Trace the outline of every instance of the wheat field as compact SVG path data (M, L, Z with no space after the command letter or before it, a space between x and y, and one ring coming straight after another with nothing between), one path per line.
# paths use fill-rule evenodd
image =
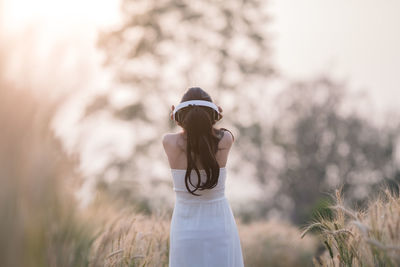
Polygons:
M343 197L340 188L336 190L335 204L331 208L334 212L333 218L328 218L320 216L304 230L302 237L311 231L317 232L321 241L326 246L326 252L320 257L314 259L315 266L400 266L400 199L398 194L386 188L382 188L377 197L370 199L367 208L363 210L354 210L350 209L344 205Z

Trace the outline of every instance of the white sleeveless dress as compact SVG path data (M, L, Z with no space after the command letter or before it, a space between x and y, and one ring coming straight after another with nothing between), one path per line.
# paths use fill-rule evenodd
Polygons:
M220 168L220 173L217 186L211 189L201 190L194 192L202 196L194 196L187 191L185 184L185 176L186 170L180 169L171 169L173 180L173 187L176 197L170 228L170 236L169 267L242 267L244 266L241 246L237 227L229 202L225 195L226 168ZM192 169L191 178L193 184L197 184L198 178L196 172ZM200 170L202 182L206 180L206 174L204 170ZM191 190L194 188L188 183Z

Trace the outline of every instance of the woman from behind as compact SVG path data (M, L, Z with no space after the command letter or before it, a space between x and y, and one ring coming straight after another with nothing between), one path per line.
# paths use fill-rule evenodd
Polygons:
M210 96L205 91L198 87L192 87L187 90L177 107L172 106L171 118L182 128L182 132L165 134L162 139L164 149L166 153L171 170L176 199L170 227L170 242L169 267L239 267L244 266L240 241L236 224L229 202L225 195L226 167L229 152L234 140L233 134L225 128L217 129L213 125L222 118L222 109L214 104Z

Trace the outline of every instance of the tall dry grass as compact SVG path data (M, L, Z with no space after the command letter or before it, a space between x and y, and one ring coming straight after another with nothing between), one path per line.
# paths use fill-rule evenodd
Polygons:
M107 202L100 201L97 205L99 209L95 213L99 212L104 214L93 215L96 219L104 224L101 234L95 242L91 256L92 260L91 266L168 266L169 238L169 218L166 214L149 216L136 213L129 209L121 207L117 208ZM312 259L316 249L316 241L313 237L300 238L300 230L289 224L276 221L260 222L249 224L238 224L245 262L245 266L255 267L260 266L275 266L279 267L304 266L312 266Z
M353 210L345 207L340 189L336 190L335 199L335 205L330 207L334 212L333 218L329 219L321 215L317 217L316 221L309 225L304 231L302 237L311 231L318 233L327 250L322 256L315 258L314 262L315 266L400 266L400 196L386 188L380 192L376 198L370 200L367 208L363 210Z
M169 240L169 234L170 216L165 214L148 216L135 213L128 209L120 209L116 213L107 212L103 214L112 214L109 219L105 218L105 225L100 237L96 240L92 257L102 264L101 266L168 266ZM250 267L267 266L281 267L302 266L313 266L312 260L317 248L316 240L312 237L300 238L300 230L296 227L287 223L276 221L262 221L249 224L238 223L239 230L245 265ZM105 202L98 207L103 207L99 211L108 206Z
M99 194L92 207L90 207L91 217L95 218L103 226L100 235L94 243L92 254L93 263L103 266L168 266L170 214L165 213L159 214L154 214L150 216L136 213L132 208L121 202L117 203L106 195ZM250 224L244 224L237 220L245 264L252 267L265 266L287 267L296 266L312 266L312 260L317 248L316 238L310 237L300 238L300 230L289 223L275 220L254 222Z
M139 213L135 211L135 207L130 207L121 201L117 201L102 193L98 193L94 201L90 206L87 211L91 218L95 218L99 225L99 233L93 245L90 257L91 261L90 266L168 266L169 240L169 235L170 215L166 213L148 215Z
M36 95L35 91L17 88L0 77L0 123L1 127L0 142L0 256L1 266L83 266L88 265L89 260L88 256L94 237L90 223L78 212L74 202L73 194L74 188L78 185L74 176L78 176L73 167L74 162L62 152L61 145L50 129L51 119L56 109L57 103L48 101L44 96Z

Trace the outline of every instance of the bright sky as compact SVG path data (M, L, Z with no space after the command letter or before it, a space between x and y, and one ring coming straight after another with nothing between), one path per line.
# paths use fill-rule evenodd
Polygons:
M108 0L97 1L95 0L38 0L33 1L27 0L3 0L4 12L3 17L4 21L8 24L8 28L15 30L25 26L34 22L43 22L47 24L51 24L61 26L69 26L69 27L78 25L85 26L90 25L103 26L115 21L118 19L118 12L117 12L119 0L112 1Z
M400 69L400 22L400 1L396 0L379 1L375 0L337 0L333 1L309 0L271 0L269 8L274 22L269 26L274 35L273 45L276 66L285 74L290 77L305 77L312 76L319 72L326 71L338 77L348 79L352 88L365 90L372 96L374 104L381 110L394 109L399 110L396 100L400 98L400 77L398 73ZM75 47L70 56L78 58L83 55L87 56L86 50L92 53L94 34L98 27L109 25L118 21L118 12L120 0L67 0L3 0L4 11L0 18L8 32L18 32L31 25L40 25L42 38L38 38L41 42L42 49L38 48L41 52L46 51L60 39L67 39ZM87 36L87 41L83 40L82 36ZM79 39L78 44L72 40ZM40 66L41 70L46 67Z
M101 58L96 49L97 30L101 27L113 26L119 19L119 6L120 0L104 0L100 1L90 0L0 0L0 30L8 42L9 47L7 57L8 63L6 75L20 83L19 77L24 76L24 82L33 88L55 94L61 91L94 90L100 84L106 84L101 80L105 75L100 75L101 69L100 63Z
M274 20L272 31L276 34L273 46L275 50L275 61L278 66L288 77L308 77L324 71L328 71L338 77L344 78L349 81L353 88L366 90L373 97L373 102L379 110L395 109L400 112L399 99L400 95L400 1L396 0L379 1L375 0L336 0L332 1L310 0L270 0L270 12Z

